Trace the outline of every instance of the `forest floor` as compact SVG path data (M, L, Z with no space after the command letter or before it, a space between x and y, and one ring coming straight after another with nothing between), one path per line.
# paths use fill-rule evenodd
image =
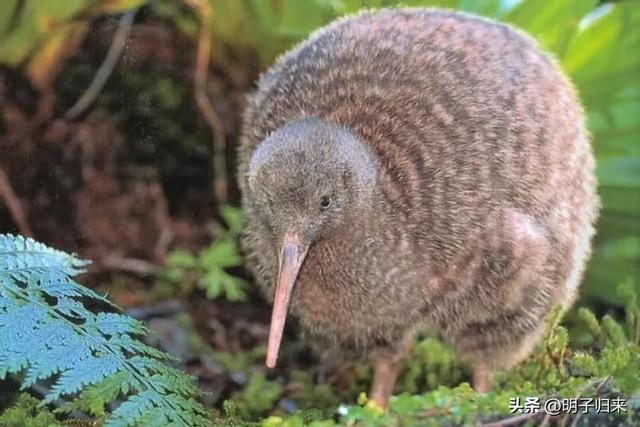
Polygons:
M366 364L347 365L339 372L326 372L297 336L295 322L289 322L278 367L269 371L263 365L271 309L252 284L249 274L239 265L226 270L243 281L245 296L233 302L223 297L209 298L199 286L184 287L167 284L165 264L177 248L197 254L213 246L224 221L219 212L224 205L238 206L239 194L234 174L235 152L246 95L258 75L258 65L250 59L256 55L240 54L225 66L214 66L208 77L208 95L222 124L227 145L226 155L228 200L215 200L212 135L193 99L193 44L164 21L152 17L135 24L124 54L95 105L75 120L64 120L65 114L86 90L108 50L115 28L114 20L99 20L76 55L67 62L49 91L37 91L18 71L0 68L0 108L5 111L0 137L0 167L13 209L0 206L0 231L31 235L50 245L94 261L81 281L106 294L129 314L148 322L157 335L152 342L180 359L205 391L204 403L233 419L256 420L269 414L284 415L311 408L318 413L305 416L333 419L340 404L347 403L370 413L354 413L359 421L373 417L372 426L389 422L365 403L370 373ZM430 336L418 340L398 383L398 391L408 393L396 403L395 413L416 411L416 405L433 404L449 415L442 402L470 394L465 385L451 393L441 387L455 387L470 380L469 368L457 362L451 349ZM527 379L517 393L540 390L537 386L560 384L571 394L566 378L547 378L534 371L502 381L514 387L500 390L487 401L474 401L471 411L498 405L504 412L519 376ZM553 341L540 359L556 367L548 371L560 377L562 359L569 357L564 344ZM408 394L435 392L416 404ZM536 374L536 387L525 385ZM421 409L419 418L433 415Z

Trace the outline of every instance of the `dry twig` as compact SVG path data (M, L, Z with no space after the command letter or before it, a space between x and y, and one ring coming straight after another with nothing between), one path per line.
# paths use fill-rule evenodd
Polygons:
M11 216L19 231L23 236L32 237L33 235L32 231L29 225L21 203L14 191L4 170L0 169L0 199L2 199L7 207Z
M580 389L578 395L575 399L580 399L583 393L591 387L596 385L594 392L594 394L597 398L599 392L607 383L611 379L610 375L603 378L595 381L589 382ZM582 414L578 413L571 423L571 427L576 427L580 418ZM563 421L562 427L567 423Z
M210 58L212 33L212 19L213 11L210 4L205 0L185 0L198 14L201 22L198 43L195 70L195 77L194 94L197 105L206 122L213 132L214 189L217 202L221 205L228 200L227 188L226 153L226 142L224 125L217 114L207 95L207 82Z
M99 269L110 271L120 271L138 275L143 277L155 275L159 268L157 265L144 260L129 258L123 258L116 256L109 256L99 261L98 265Z
M72 121L79 117L95 100L103 88L121 56L127 42L137 9L134 9L122 15L117 29L105 60L100 67L94 78L85 92L67 112L64 117L68 121Z
M541 417L547 415L545 411L537 411L539 412L534 412L522 414L512 417L488 423L480 424L480 427L504 427L520 425L527 421L536 419Z

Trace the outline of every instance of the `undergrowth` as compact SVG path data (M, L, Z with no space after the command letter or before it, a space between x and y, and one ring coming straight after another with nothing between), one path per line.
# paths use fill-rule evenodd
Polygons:
M166 265L160 272L159 279L154 292L156 297L163 298L189 293L196 288L202 289L208 299L213 299L224 296L228 301L244 301L246 297L246 291L247 283L239 277L230 273L228 269L239 268L243 262L238 243L239 236L242 229L242 215L239 209L227 205L220 208L220 214L227 227L219 226L215 230L215 239L213 243L197 254L182 250L175 250L168 254Z
M291 427L307 425L317 427L358 425L364 427L446 425L475 425L523 417L530 423L547 421L576 422L581 418L597 425L640 423L640 310L631 280L620 286L619 293L626 304L623 321L608 314L599 319L586 308L576 309L567 318L570 329L560 323L561 314L558 309L549 319L545 337L524 364L514 371L499 372L496 376L493 391L479 395L469 386L469 370L457 360L452 349L433 337L424 337L416 342L398 382L398 394L391 399L389 411L383 411L366 397L371 372L363 363L348 370L346 386L335 387L320 380L310 372L292 369L283 377L268 375L258 366L264 355L264 348L258 347L246 352L231 353L214 350L196 333L191 334L189 346L202 357L209 358L229 372L243 377L242 385L222 405L222 410L211 418L205 408L195 400L199 394L188 376L167 365L171 357L137 340L148 331L140 322L115 312L106 299L75 283L71 277L80 272L84 264L69 255L19 237L0 236L0 377L19 382L25 391L36 385L48 391L40 401L23 393L0 417L0 426L93 425L197 425ZM618 403L618 411L610 414L594 411L554 414L542 410L547 399L574 399L599 398ZM533 398L539 399L540 410L527 413L513 402L526 402ZM193 329L186 318L181 326ZM85 420L76 420L77 414L85 414Z
M10 378L20 383L22 390L37 388L45 391L39 408L49 405L55 406L57 414L84 413L103 421L105 426L154 425L181 425L190 426L207 425L208 410L197 401L200 394L191 377L170 366L171 356L145 344L139 339L149 332L141 322L121 314L103 297L75 282L72 277L80 273L86 264L67 254L47 247L30 239L0 234L0 381ZM17 416L29 414L29 400L21 398L14 409L6 411L0 418L0 425L18 425L11 420ZM36 418L46 418L46 412L38 411Z
M403 391L391 399L389 412L383 411L370 401L362 390L366 389L368 369L360 365L353 380L360 388L341 391L317 390L309 374L299 371L292 375L288 391L278 380L266 380L262 374L255 374L242 390L224 403L224 413L216 422L222 426L296 427L305 425L318 427L359 425L363 427L392 426L488 425L495 421L512 422L517 417L524 417L516 426L528 422L534 425L552 420L562 425L577 425L581 419L588 425L635 425L640 422L640 331L639 327L640 311L631 281L626 281L617 292L627 301L625 322L619 322L608 314L599 319L589 310L581 307L569 315L571 330L560 323L562 313L558 309L550 316L545 337L526 361L518 369L497 373L492 392L477 394L468 383L469 373L466 367L458 362L452 349L433 337L422 338L413 348L405 369L398 382L397 389ZM593 402L584 408L578 406L576 411L557 414L543 409L546 401L559 402ZM536 400L541 407L527 414L523 406L528 398ZM296 408L315 408L298 410L286 415L281 403L293 400ZM595 401L610 404L610 413L596 410ZM301 393L299 388L290 384L299 384L312 393ZM339 405L339 401L352 403Z

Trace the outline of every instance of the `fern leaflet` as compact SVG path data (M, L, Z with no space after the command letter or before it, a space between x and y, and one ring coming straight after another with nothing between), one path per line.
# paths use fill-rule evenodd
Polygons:
M72 277L82 272L87 263L61 251L55 250L35 241L18 236L0 235L0 381L10 374L22 374L22 388L26 389L38 381L52 379L53 383L42 403L51 403L63 397L71 401L59 409L64 412L82 410L97 416L106 416L105 426L158 425L202 426L211 424L207 419L208 412L197 400L200 394L191 377L166 364L172 357L138 340L149 331L142 323L130 317L114 312L95 312L89 309L87 303L115 308L107 299L75 282ZM125 400L108 415L106 405L119 398Z

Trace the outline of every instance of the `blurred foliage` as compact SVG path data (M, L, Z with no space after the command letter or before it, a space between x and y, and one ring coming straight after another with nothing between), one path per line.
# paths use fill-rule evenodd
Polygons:
M264 347L259 347L243 352L214 351L196 332L191 335L191 349L201 357L210 358L230 373L241 386L223 404L223 413L215 424L223 426L333 426L340 425L381 426L468 425L516 416L509 408L510 398L540 397L542 403L547 398L599 397L609 399L622 398L627 400L627 412L613 415L590 413L580 415L593 425L607 425L624 422L631 426L640 421L640 355L638 321L640 310L633 284L627 280L618 289L619 295L627 302L623 321L618 321L608 314L599 319L587 307L577 309L570 329L560 323L562 312L558 309L550 317L544 338L535 348L531 356L518 369L496 373L493 391L483 394L474 393L467 382L471 372L457 359L452 348L433 337L421 338L413 347L396 387L400 393L391 400L390 412L385 413L370 402L364 392L370 380L370 370L364 363L346 370L351 379L348 388L319 384L313 373L289 368L286 377L267 375L260 365L264 357ZM341 406L340 402L358 402Z
M239 277L229 273L227 269L241 266L243 261L239 248L238 240L242 229L242 215L239 209L224 205L219 212L228 228L220 226L216 229L214 242L197 255L183 250L174 250L168 255L166 265L161 271L156 291L157 296L165 297L179 293L189 292L197 287L203 290L207 298L214 299L224 295L228 301L244 301L246 297L245 289L247 285L245 281Z
M358 365L348 387L339 389L320 383L314 373L289 368L286 381L256 368L265 353L262 347L244 351L215 351L196 334L191 335L192 347L238 379L238 386L225 402L220 425L310 426L358 425L366 427L457 424L509 417L509 398L517 396L566 397L585 396L628 397L630 412L615 421L633 424L640 410L640 317L637 296L640 291L640 79L640 7L636 0L607 1L589 0L291 0L208 0L212 7L212 57L216 65L228 68L239 59L267 67L278 55L332 19L367 7L408 6L438 6L473 13L513 24L535 37L557 60L574 82L584 105L596 155L602 209L592 259L587 270L582 294L583 302L603 302L624 307L624 323L614 311L599 318L587 307L568 313L563 327L554 316L544 341L518 370L499 374L493 392L476 395L464 381L470 377L467 368L456 359L452 349L432 337L423 337L415 346L398 382L399 395L392 398L390 411L384 414L363 395L370 373L368 366ZM113 76L96 105L108 111L135 111L132 116L122 113L129 150L139 161L163 155L168 169L176 171L210 156L209 138L194 123L194 107L188 105L191 88L187 81L163 71L131 69ZM23 67L38 88L51 82L59 65L82 42L92 20L101 15L118 13L148 3L141 0L0 0L0 64ZM171 253L159 279L159 291L173 295L200 288L212 299L245 300L246 285L234 272L242 264L237 245L241 221L239 211L225 207L220 214L227 226L215 230L212 244L196 255L182 250ZM164 18L196 43L200 17L182 0L154 0L146 8L151 14ZM51 414L24 395L0 417L0 425L51 425ZM79 77L89 82L94 69L77 67L66 71L77 73L58 82L72 103L87 86L74 80ZM128 107L121 92L136 92L138 104ZM596 425L608 425L614 421L589 414ZM338 408L339 402L359 402ZM619 293L612 291L621 282Z
M26 393L22 393L14 404L0 415L0 427L54 427L63 426L56 419L54 414L46 408L41 407L40 401Z
M274 407L283 392L283 386L279 383L275 381L266 380L264 373L256 373L250 377L249 381L243 389L233 395L232 399L237 409L237 413L241 418L246 419L252 415L259 414L264 414Z
M439 340L433 337L426 337L418 342L412 350L404 372L400 377L398 381L398 388L409 393L415 393L427 390L433 390L442 385L454 386L460 383L465 376L464 367L455 359L452 349L446 346Z
M185 424L195 426L209 425L207 418L209 412L198 400L202 392L194 385L192 377L170 366L175 360L169 355L146 344L140 339L150 331L143 323L116 311L107 299L74 281L73 277L83 272L87 262L29 239L18 236L0 234L0 382L11 376L18 378L23 391L39 385L46 392L41 401L42 406L66 401L56 412L89 414L108 426L119 427L135 424L154 425ZM22 398L18 403L17 416L29 414L27 402ZM112 402L119 402L118 408L107 410Z
M212 7L212 55L215 62L223 64L256 52L264 69L279 53L307 36L310 32L334 18L355 12L364 7L409 6L438 6L470 12L513 24L536 37L544 48L553 53L575 84L586 109L589 129L593 137L602 207L592 259L586 273L583 297L611 304L622 304L611 290L630 273L640 288L640 146L638 139L640 124L640 9L636 0L600 3L596 0L562 0L542 2L537 0L506 1L502 0L310 0L306 1L290 0L209 0ZM0 3L0 62L12 65L30 63L38 65L31 68L33 80L42 81L70 45L81 40L89 20L99 14L117 12L142 5L143 0L64 0L53 2L7 0ZM153 12L170 20L187 35L194 38L199 27L197 14L182 1L158 0L150 4ZM170 130L187 146L208 144L206 138L190 138L169 122L161 126ZM175 98L176 89L151 86L146 90L156 97L156 89ZM173 102L158 92L162 102Z
M212 56L216 61L225 62L242 51L257 52L263 66L270 64L275 58L279 54L296 42L305 37L314 29L324 24L336 16L336 11L342 7L341 2L333 0L314 0L310 1L288 0L271 1L257 0L208 0L213 9L213 25Z
M553 1L525 0L518 1L490 0L313 0L307 1L209 0L214 10L213 19L214 36L212 55L219 61L226 61L224 46L231 46L233 50L252 49L259 53L263 67L269 65L279 53L304 38L312 31L335 17L356 12L364 7L413 6L438 6L473 13L512 24L534 36L547 51L552 52L573 81L584 104L597 160L597 171L602 207L592 259L587 270L583 296L613 304L621 304L612 289L631 273L640 291L640 195L640 85L640 8L636 0L602 3L596 0L559 0Z
M23 65L36 86L42 88L49 83L61 61L71 54L83 39L92 20L101 15L118 13L144 5L147 0L63 0L57 1L19 0L2 0L0 4L0 63L16 66Z

